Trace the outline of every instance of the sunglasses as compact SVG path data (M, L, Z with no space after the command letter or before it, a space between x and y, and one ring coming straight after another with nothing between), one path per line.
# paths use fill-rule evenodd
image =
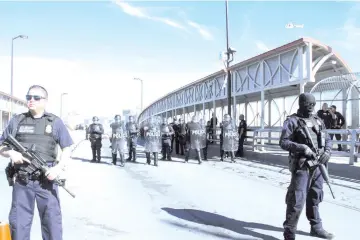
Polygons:
M34 99L36 101L40 101L42 99L47 99L43 97L38 95L26 95L26 100L29 101L32 99Z

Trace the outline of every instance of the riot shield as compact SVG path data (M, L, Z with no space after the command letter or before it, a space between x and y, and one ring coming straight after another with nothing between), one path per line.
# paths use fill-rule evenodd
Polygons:
M110 126L112 126L112 149L113 153L115 153L119 152L120 154L125 153L123 154L128 153L128 149L127 138L128 136L124 122L119 122L121 123L114 123Z
M238 133L235 122L231 120L232 121L227 122L223 124L223 137L222 135L223 141L222 146L222 150L227 151L237 151L238 147L238 140L239 138Z
M191 149L201 149L205 147L206 145L206 129L205 129L198 123L191 123L187 126L189 126L190 142Z
M151 117L149 122L145 125L144 132L145 138L144 136L145 141L144 146L145 152L150 152L152 153L161 151L162 144L161 143L161 136L160 123L160 119L156 117Z

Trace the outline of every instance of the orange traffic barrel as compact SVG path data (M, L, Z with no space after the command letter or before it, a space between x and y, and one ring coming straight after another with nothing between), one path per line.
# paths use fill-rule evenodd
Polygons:
M10 226L9 225L7 222L0 222L0 240L11 240Z

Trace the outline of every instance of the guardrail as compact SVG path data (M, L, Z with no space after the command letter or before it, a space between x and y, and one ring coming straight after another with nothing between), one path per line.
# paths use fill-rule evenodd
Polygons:
M257 127L247 127L247 136L244 145L251 146L253 151L265 151L265 149L270 149L274 150L283 151L279 145L280 136L282 129L281 127L266 128L262 129ZM332 154L333 156L348 157L349 159L349 164L352 165L356 162L358 157L360 157L360 140L359 142L360 129L327 129L323 130L330 134L338 134L342 135L342 140L332 140L332 144L339 144L343 145L343 151L338 151L333 149ZM216 129L215 139L208 138L212 142L219 143L220 128L218 126Z
M360 129L326 129L324 131L330 134L338 134L342 135L343 140L332 140L332 144L338 144L345 145L344 151L339 151L333 150L332 155L344 157L349 157L349 164L352 165L356 162L358 157L360 156L359 151L360 144L359 139ZM282 150L278 143L280 139L281 128L269 128L261 129L253 129L254 133L252 137L248 136L248 138L252 138L252 146L254 151L257 151L259 147L262 151L266 148L277 149ZM276 137L272 137L272 133L276 133L280 136ZM272 143L271 141L276 141L277 144ZM263 142L268 139L268 143ZM347 146L349 147L349 151L347 151ZM267 136L263 135L267 134Z

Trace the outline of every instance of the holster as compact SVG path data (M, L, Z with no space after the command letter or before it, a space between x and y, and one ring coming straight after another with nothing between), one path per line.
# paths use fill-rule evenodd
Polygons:
M13 186L14 184L15 172L15 168L12 166L11 161L5 169L6 176L9 186Z

